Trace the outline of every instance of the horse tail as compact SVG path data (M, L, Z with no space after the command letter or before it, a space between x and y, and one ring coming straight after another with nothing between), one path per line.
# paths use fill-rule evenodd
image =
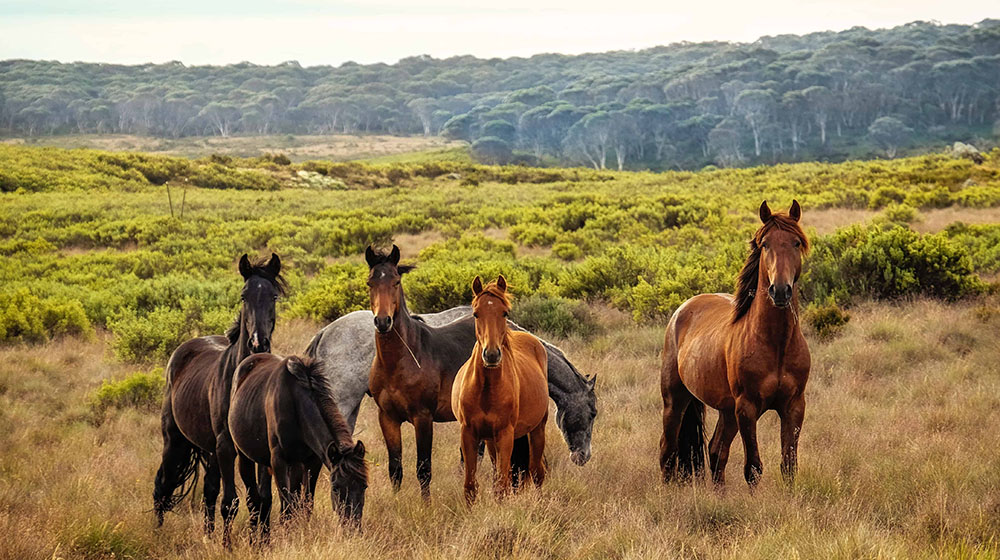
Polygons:
M694 397L683 414L678 439L678 473L685 478L699 477L704 474L705 464L705 450L704 419L705 405Z
M189 494L197 485L199 466L207 467L205 455L181 433L173 418L170 389L168 384L161 417L161 428L163 439L163 448L161 464L157 472L154 484L154 509L158 524L162 526L164 514L171 510Z

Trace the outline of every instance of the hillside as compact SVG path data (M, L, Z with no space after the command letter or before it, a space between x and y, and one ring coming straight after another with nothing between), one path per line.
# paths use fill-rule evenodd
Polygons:
M735 166L806 160L832 161L926 151L958 140L995 145L1000 69L1000 24L993 19L969 26L916 22L883 31L854 28L846 31L764 37L753 43L680 43L632 52L621 51L570 56L551 54L505 59L410 57L391 64L302 67L293 61L280 65L186 66L180 62L134 66L18 60L0 61L0 132L16 137L67 133L136 134L170 138L206 135L377 133L397 135L441 135L470 142L480 161L491 162L522 161L638 169L697 169L709 164Z

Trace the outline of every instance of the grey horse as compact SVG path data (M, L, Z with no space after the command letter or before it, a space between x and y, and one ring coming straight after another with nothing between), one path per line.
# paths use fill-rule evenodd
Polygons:
M374 314L367 309L346 314L321 329L312 339L306 351L307 356L324 361L324 369L331 382L335 399L353 432L363 397L368 391L369 376L375 354L374 327ZM590 458L593 424L597 414L595 388L596 375L587 379L573 366L559 348L543 340L543 344L548 352L548 373L549 395L557 406L556 422L569 448L572 462L582 467ZM438 327L469 317L472 311L470 306L460 306L437 313L416 316L431 326ZM511 322L511 327L516 330L526 330Z

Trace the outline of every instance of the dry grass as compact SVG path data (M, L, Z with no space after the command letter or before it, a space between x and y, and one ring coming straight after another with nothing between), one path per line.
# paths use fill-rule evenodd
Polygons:
M860 306L839 338L822 342L810 338L814 361L801 448L801 471L794 491L779 482L776 415L766 414L760 426L765 472L761 488L752 496L741 480L742 449L734 444L727 491L719 493L704 485L661 485L656 465L660 410L657 366L663 326L635 327L617 313L600 312L607 329L594 340L564 340L565 348L585 373L598 373L599 411L592 461L582 469L571 464L554 424L548 431L550 472L546 485L498 505L488 490L470 511L463 504L455 423L437 426L433 499L428 505L420 500L414 475L412 430L404 430L405 482L400 494L391 493L385 467L386 456L370 399L363 407L358 434L369 445L372 475L362 535L343 533L332 515L325 482L321 482L317 512L310 521L278 529L271 547L261 552L248 547L243 537L231 555L200 532L200 515L187 502L156 531L150 510L152 483L160 446L156 412L125 410L94 419L85 398L104 379L134 370L111 362L103 337L91 341L61 340L45 346L0 348L0 532L0 558L166 558L375 558L855 558L992 558L998 554L1000 457L995 442L1000 426L1000 309L996 300L949 305L928 301ZM302 350L317 325L299 321L279 324L276 351ZM245 513L236 522L245 528Z
M967 224L988 224L1000 222L1000 208L970 208L954 206L940 209L923 209L918 212L917 219L910 227L921 233L932 233L944 230L947 226L956 222L963 222ZM870 222L874 218L879 215L878 211L863 209L837 208L826 208L803 213L803 223L805 228L815 228L816 233L823 235L833 233L836 229L853 224Z
M465 144L438 137L373 135L285 135L220 137L216 136L172 139L120 134L106 135L85 134L81 135L64 135L8 139L3 142L69 148L87 148L117 151L137 151L157 154L190 157L203 157L214 153L234 156L249 157L259 156L268 153L283 153L294 161L321 159L339 161L376 158L401 154L460 147Z

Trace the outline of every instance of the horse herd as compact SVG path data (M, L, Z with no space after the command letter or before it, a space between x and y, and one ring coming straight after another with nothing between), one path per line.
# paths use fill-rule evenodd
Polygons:
M371 394L378 407L378 420L387 449L389 478L395 491L403 483L401 424L413 424L417 451L416 476L424 499L430 496L434 422L458 421L465 474L464 495L470 507L477 498L476 471L484 443L494 465L497 498L529 480L541 486L546 474L544 451L549 398L556 404L556 423L568 445L572 462L582 467L590 459L593 425L597 414L594 376L584 377L558 348L531 335L508 319L511 303L504 276L486 285L476 276L471 305L417 316L408 310L400 278L413 267L401 264L399 248L386 252L366 249L371 310L348 313L317 332L303 355L284 358L269 354L278 298L286 292L278 255L256 263L243 254L238 267L244 282L239 313L227 334L195 338L182 343L170 357L161 421L163 451L154 486L154 511L158 521L192 490L203 470L204 531L214 531L216 501L222 492L223 545L231 546L231 525L239 506L235 478L237 467L245 488L252 538L268 538L272 500L271 480L276 478L282 520L297 511L310 512L317 480L324 466L329 470L331 501L346 525L360 526L368 480L365 444L352 438L363 395ZM795 473L797 442L804 412L803 394L811 362L797 321L797 281L808 242L798 223L802 211L795 201L787 213L772 213L764 201L759 210L762 225L752 239L750 254L739 277L736 294L702 294L687 301L676 311L668 324L662 357L663 430L659 458L663 481L700 476L704 471L704 410L706 403L721 413L709 445L709 464L715 484L723 484L729 448L738 430L746 449L745 479L753 487L763 473L756 440L756 422L765 410L776 410L781 418L782 474L790 483Z

